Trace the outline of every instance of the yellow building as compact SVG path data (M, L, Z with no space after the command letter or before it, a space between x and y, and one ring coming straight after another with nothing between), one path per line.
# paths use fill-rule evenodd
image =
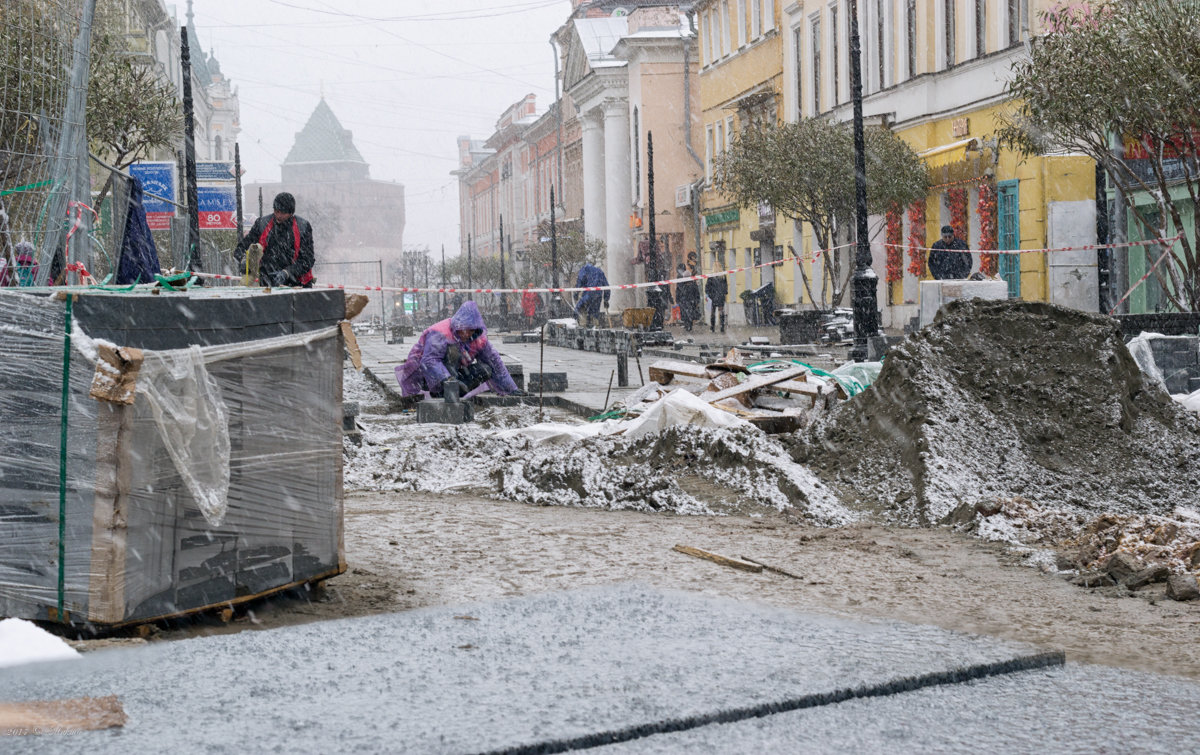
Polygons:
M700 204L703 225L700 261L703 273L751 266L783 257L785 241L777 240L780 219L768 208L738 207L713 188L713 161L723 153L744 123L751 121L777 122L782 114L784 72L783 68L782 9L780 0L702 0L694 6L700 52L700 96L703 126L697 137L704 140L696 149L705 158L706 174ZM753 318L753 310L742 306L741 293L773 283L777 289L776 300L787 302L793 298L793 268L787 264L730 274L727 310L729 323L742 324Z
M1031 250L1095 243L1095 167L1091 159L1078 155L1049 155L1025 159L997 145L998 116L1012 109L1004 87L1012 64L1026 54L1025 43L1038 32L1039 12L1052 3L1046 0L861 0L858 4L865 121L888 126L911 145L930 167L932 188L926 199L887 217L871 218L873 265L880 279L879 299L885 327L900 329L916 314L924 256L916 247L928 247L938 239L940 226L951 224L972 249ZM849 3L844 0L804 0L785 7L783 116L790 120L823 116L848 121L852 116L849 58ZM1083 252L974 255L972 270L998 274L1008 282L1010 296L1096 310L1099 300L1095 252ZM812 254L812 236L802 227L790 229L797 250ZM804 262L813 280L821 280L820 258Z

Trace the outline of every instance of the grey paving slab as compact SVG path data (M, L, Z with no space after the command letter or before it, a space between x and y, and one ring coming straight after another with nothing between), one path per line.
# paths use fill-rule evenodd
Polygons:
M197 638L132 650L100 651L78 661L0 670L0 700L50 699L84 695L119 695L130 718L124 730L8 738L3 747L8 752L45 752L47 748L98 753L171 750L329 752L337 751L470 752L525 745L866 685L1011 658L1031 651L1021 644L895 622L862 623L689 594L625 585L227 635Z
M657 735L593 750L598 753L793 752L818 753L937 752L1070 753L1200 753L1200 728L1195 724L1200 705L1200 685L1174 678L1095 666L1070 664L1064 667L999 676L957 685L932 687L887 697L855 700L730 724L709 725L683 732Z

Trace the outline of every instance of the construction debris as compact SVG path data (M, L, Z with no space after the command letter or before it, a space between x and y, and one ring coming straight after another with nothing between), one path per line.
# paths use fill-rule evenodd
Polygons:
M792 432L809 424L814 417L830 409L839 398L847 398L850 394L835 376L794 360L775 359L747 364L744 355L735 347L724 356L706 365L668 359L655 362L649 368L649 375L654 384L686 390L712 406L740 417L768 433ZM640 391L629 398L619 410L627 414L640 414L668 394L665 390Z

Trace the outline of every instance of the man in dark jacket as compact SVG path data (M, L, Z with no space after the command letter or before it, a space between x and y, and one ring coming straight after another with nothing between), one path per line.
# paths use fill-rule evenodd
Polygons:
M686 331L691 333L693 322L702 316L699 284L694 279L676 283L676 300L680 310L680 316ZM677 269L677 278L692 275L684 265L680 264Z
M957 280L966 279L970 273L971 263L969 248L963 240L956 238L952 226L946 225L941 228L942 235L940 240L934 243L928 259L930 273L935 279L944 280Z
M726 323L726 300L728 293L728 282L724 274L707 279L705 286L705 295L711 302L712 308L711 313L710 331L715 333L719 307L720 313L720 325L721 333L725 333Z
M594 265L586 263L580 270L577 277L575 287L579 288L594 287L603 287L604 291L585 291L580 294L574 309L576 317L581 327L598 327L601 323L600 314L601 304L606 311L609 306L611 293L608 287L609 283L603 271Z
M240 269L244 263L246 253L251 244L260 244L262 251L258 281L261 286L298 286L311 288L314 280L312 270L315 260L312 228L309 222L295 214L295 198L289 193L283 192L274 197L273 214L257 218L249 233L240 240L233 253Z

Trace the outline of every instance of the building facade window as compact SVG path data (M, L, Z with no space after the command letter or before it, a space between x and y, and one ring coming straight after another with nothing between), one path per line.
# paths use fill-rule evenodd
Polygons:
M750 34L753 39L758 39L762 33L761 4L760 0L751 0Z
M793 31L794 63L795 91L795 108L797 120L803 115L803 105L804 101L803 94L803 68L802 64L803 56L803 31L801 27L797 26Z
M716 30L714 27L715 11L706 14L706 21L705 25L706 29L708 60L709 65L714 64L717 59Z
M838 6L836 2L829 6L830 44L829 42L830 58L831 84L830 97L832 106L836 106L840 100L840 83L839 79L840 59L838 22Z
M729 8L729 0L723 0L720 7L722 32L721 38L722 46L722 55L729 55L732 50L732 37Z
M711 186L713 173L714 151L714 128L711 124L706 127L706 154L705 158L706 184Z
M917 76L917 27L916 0L907 0L905 12L906 50L907 76L911 78Z
M1022 0L1007 0L1007 44L1011 46L1020 42L1021 34L1022 8Z
M975 32L975 53L977 57L981 57L986 54L987 48L986 0L975 0L975 10L974 14Z
M745 4L746 0L736 0L736 10L737 44L739 48L745 46L747 42L746 33L746 11Z
M762 8L763 30L763 34L775 28L775 17L774 0L760 0Z
M876 0L875 14L877 70L877 90L881 90L887 86L885 65L886 61L886 40L887 30L885 26L885 0Z
M956 37L955 32L955 8L956 0L943 0L943 11L944 33L943 37L945 68L953 67L956 63L955 52Z
M821 111L821 23L818 14L810 18L810 46L809 55L811 67L812 111L814 115Z
M734 139L735 131L734 116L730 116L726 118L725 127L725 132L724 151L728 151L731 147Z

